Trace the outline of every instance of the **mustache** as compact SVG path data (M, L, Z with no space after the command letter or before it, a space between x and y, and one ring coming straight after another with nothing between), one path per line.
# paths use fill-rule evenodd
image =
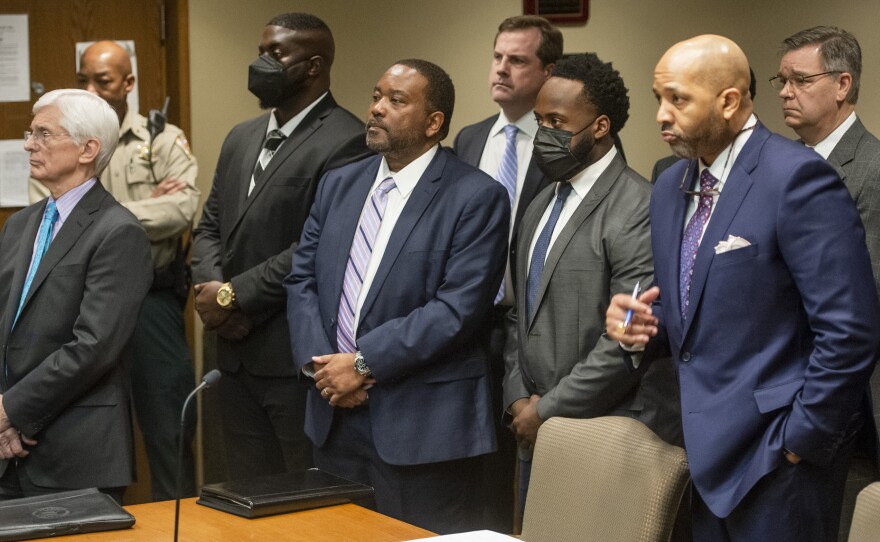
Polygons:
M380 128L387 131L387 126L383 123L377 119L373 118L372 118L367 121L366 126L368 128L377 127L375 128Z

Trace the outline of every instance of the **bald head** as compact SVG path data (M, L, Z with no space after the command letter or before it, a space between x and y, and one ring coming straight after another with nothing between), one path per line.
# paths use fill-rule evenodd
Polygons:
M708 90L717 94L728 88L736 88L744 97L749 95L750 72L747 58L738 45L728 38L717 35L701 35L676 44L665 53L658 64L658 70L665 64L666 69L690 74L698 84L703 85Z
M135 79L132 73L131 60L127 50L114 42L105 40L94 43L85 50L80 59L80 68L77 74L77 83L80 88L96 94L106 100L117 113L121 123L127 111L126 98L133 88Z
M701 157L708 165L735 138L753 111L749 90L750 76L748 60L737 44L725 37L716 35L701 35L676 44L663 55L655 68L653 89L659 103L657 120L661 125L661 134L677 156L689 158Z

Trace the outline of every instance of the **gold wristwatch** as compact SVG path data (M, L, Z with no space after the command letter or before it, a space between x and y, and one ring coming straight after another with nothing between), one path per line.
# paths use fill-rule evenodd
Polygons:
M219 306L224 309L231 308L235 300L235 293L231 284L231 282L223 283L218 290L216 296L216 301Z

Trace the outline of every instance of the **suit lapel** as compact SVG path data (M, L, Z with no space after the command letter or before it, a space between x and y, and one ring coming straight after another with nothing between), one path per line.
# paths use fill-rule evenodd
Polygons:
M28 219L23 232L23 240L20 244L18 252L15 256L16 260L15 269L5 310L4 329L4 336L8 337L11 331L11 327L17 310L23 287L33 253L34 245L45 206L45 202L41 210L32 214Z
M599 177L560 232L548 253L545 262L534 304L535 315L540 309L541 303L556 267L561 257L574 235L585 221L605 198L625 167L625 162L618 154ZM529 322L530 327L535 319Z
M250 133L246 135L247 140L241 143L245 146L242 162L237 166L240 168L238 178L242 179L239 196L236 225L241 218L248 203L248 192L251 178L262 148L271 112L264 117L264 122L260 122Z
M757 165L760 151L770 134L762 125L758 124L754 132L732 165L721 194L716 203L717 207L712 214L696 254L689 296L689 303L682 338L684 339L694 319L715 253L715 247L724 237L753 183L750 175Z
M517 258L513 263L516 267L516 277L527 277L530 260L529 254L531 243L537 233L537 227L544 212L550 203L555 197L555 191L556 183L552 183L549 187L538 194L532 201L523 217L517 242ZM516 287L517 309L520 314L525 314L526 294L527 285L525 283Z
M24 311L26 307L48 275L75 244L93 221L93 216L107 192L98 181L83 197L73 209L49 246L38 267L26 297L22 311Z
M844 167L855 159L858 144L866 132L864 126L858 118L856 122L849 128L829 155L828 160L835 168L843 181L847 183L847 176Z
M363 322L373 305L384 282L407 240L412 233L415 227L441 186L440 180L447 160L446 149L440 148L415 187L394 227L384 252L379 266L361 310L360 321Z
M461 160L475 167L479 167L483 152L492 127L500 116L497 114L481 122L474 127L473 137L467 142L462 142L463 144L459 150Z
M671 229L665 238L677 240L667 264L667 276L671 277L675 287L672 295L663 295L663 304L672 308L669 314L680 315L681 311L680 290L681 292L680 275L680 260L681 246L689 197L678 190L678 183L673 188L678 192L673 201L672 219L668 225ZM688 160L682 175L687 177L685 187L692 187L699 172L699 160ZM672 325L681 328L681 317L667 319L667 325Z
M336 196L343 199L339 206L339 212L334 214L332 224L324 224L324 228L331 228L335 235L335 241L331 240L331 245L334 241L337 248L337 254L333 271L332 283L334 290L331 299L341 299L343 283L348 260L359 221L361 213L371 193L371 189L376 177L381 161L381 156L376 156L362 169L358 177L341 189L341 193Z
M519 224L524 215L528 205L534 198L542 188L551 183L544 176L533 159L530 159L519 198L519 202L513 224L514 228L514 235Z

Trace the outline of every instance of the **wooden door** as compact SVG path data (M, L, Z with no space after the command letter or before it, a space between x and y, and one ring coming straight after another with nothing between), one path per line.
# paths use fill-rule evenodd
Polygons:
M140 111L144 113L152 108L161 108L166 96L170 96L169 121L189 132L188 56L186 34L186 0L3 0L0 14L29 14L30 74L32 89L30 101L0 103L0 139L19 139L30 124L32 105L40 96L32 90L38 84L46 91L62 88L75 87L75 42L105 39L134 40L138 60ZM1 223L17 209L1 209L0 216Z
M1 0L0 14L28 14L31 92L30 101L0 103L0 139L20 139L31 122L33 103L41 96L33 89L40 84L45 92L56 89L75 87L75 46L77 42L106 39L134 40L138 63L140 110L143 115L151 108L161 108L166 96L170 96L169 121L189 132L188 37L187 2L182 0ZM138 434L138 483L129 488L125 496L126 505L150 500L147 460ZM0 227L13 212L18 208L2 208L0 212Z

